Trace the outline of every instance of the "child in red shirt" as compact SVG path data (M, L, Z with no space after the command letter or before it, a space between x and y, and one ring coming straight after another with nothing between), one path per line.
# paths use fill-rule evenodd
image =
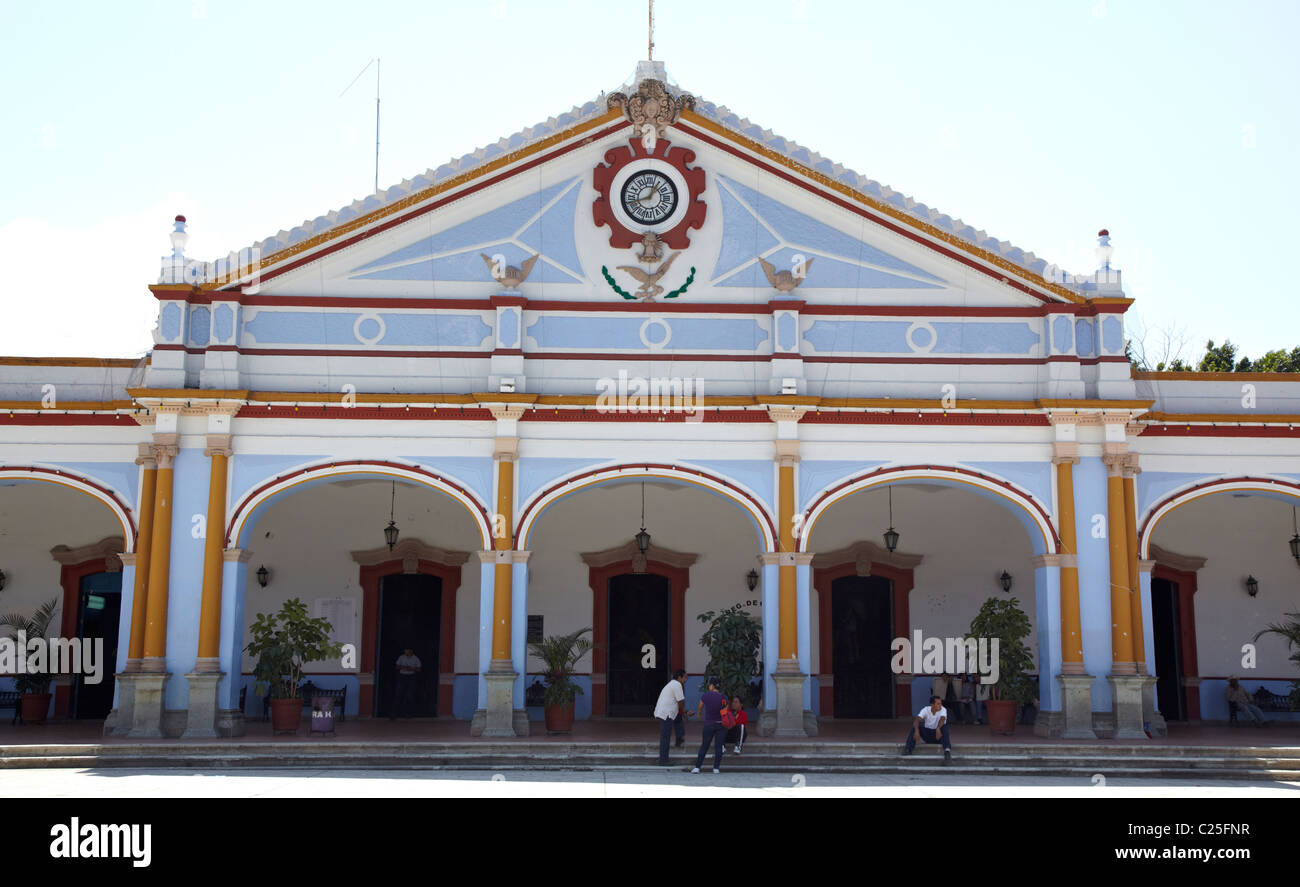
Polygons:
M740 754L744 741L748 718L746 713L743 709L743 704L740 696L733 696L730 701L729 709L735 720L735 725L729 729L724 738L724 744L729 743L734 744L734 753Z

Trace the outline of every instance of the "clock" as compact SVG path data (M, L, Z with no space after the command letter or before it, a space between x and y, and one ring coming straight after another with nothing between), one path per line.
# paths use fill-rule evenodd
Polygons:
M678 187L666 174L652 168L645 168L634 171L624 184L621 196L623 210L631 219L645 225L656 225L668 221L679 206Z
M620 249L639 245L647 233L652 233L673 250L689 248L688 230L701 228L708 208L702 198L705 190L705 172L694 165L695 153L687 148L671 145L667 138L659 138L649 150L638 137L606 151L603 162L593 170L593 184L597 195L592 208L592 220L597 227L608 226L610 246Z

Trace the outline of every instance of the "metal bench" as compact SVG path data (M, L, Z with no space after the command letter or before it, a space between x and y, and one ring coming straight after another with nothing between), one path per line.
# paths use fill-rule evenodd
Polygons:
M1292 711L1290 696L1273 693L1262 686L1253 693L1254 704L1258 706L1262 712L1288 712ZM1239 706L1235 703L1229 701L1229 725L1234 727L1238 722Z
M12 707L14 712L13 718L11 720L11 725L23 723L21 711L21 694L16 691L0 691L0 709Z
M345 712L347 689L346 685L340 688L321 688L308 681L299 688L299 696L305 706L311 706L313 697L328 697L335 700L335 711L339 722L343 722L345 718ZM268 694L263 697L263 710L262 721L269 720L270 702L271 698Z

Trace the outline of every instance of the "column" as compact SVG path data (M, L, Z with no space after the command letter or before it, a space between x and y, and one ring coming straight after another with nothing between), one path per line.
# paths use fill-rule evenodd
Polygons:
M816 724L811 711L807 675L801 666L799 636L799 581L795 517L796 499L796 466L799 460L798 422L806 411L805 407L768 405L769 415L776 425L775 456L778 479L777 492L778 530L778 595L777 667L772 676L776 690L775 721L771 723L773 736L808 736L808 724Z
M217 688L222 676L220 665L220 648L228 460L231 453L231 435L227 433L209 433L204 454L210 458L209 494L204 542L204 554L197 655L194 671L186 675L190 690L186 730L182 735L187 738L212 738L219 735L216 727L218 709ZM209 414L210 430L213 423L229 425L229 415Z
M156 470L157 462L152 443L140 443L135 464L141 466L141 481L139 494L137 531L135 551L129 555L122 555L124 566L133 566L129 610L122 613L129 621L128 635L125 650L127 658L121 674L117 676L117 697L115 709L105 721L104 729L105 735L126 735L133 726L136 683L134 675L139 672L143 653L150 562L157 475Z
M161 738L165 686L169 676L166 670L166 635L169 586L174 461L179 451L179 436L176 432L178 413L158 411L152 447L157 463L144 634L139 673L136 682L132 724L127 734L131 737Z
M1142 679L1141 686L1144 726L1154 736L1167 736L1167 725L1163 717L1156 708L1155 695L1156 680L1147 662L1144 617L1144 598L1149 601L1149 573L1147 591L1145 596L1139 568L1135 479L1140 470L1138 453L1126 453L1123 474L1123 489L1125 509L1129 588L1130 592L1130 617L1133 633L1133 644L1136 674Z
M218 660L218 669L221 675L217 688L216 730L221 737L236 737L245 733L245 716L239 698L243 683L243 647L248 566L253 552L246 549L225 549L222 553L222 582Z
M1127 460L1127 412L1102 414L1105 427L1102 458L1107 468L1107 524L1112 632L1112 651L1111 674L1107 680L1111 684L1115 725L1114 739L1145 739L1142 692L1143 679L1138 674L1136 665L1132 610L1133 591L1130 584L1128 524L1123 473Z
M1055 422L1056 438L1053 444L1053 462L1056 468L1058 515L1058 530L1061 541L1059 583L1061 668L1057 678L1061 691L1061 710L1058 724L1049 716L1045 722L1046 735L1057 735L1072 739L1096 739L1092 724L1091 686L1095 676L1086 673L1084 664L1079 581L1077 560L1078 552L1073 466L1079 462L1075 423Z
M479 668L476 710L471 722L471 736L481 736L486 726L486 709L488 697L487 677L492 656L493 616L495 593L495 566L500 554L495 549L477 551L480 564L480 593L478 655Z

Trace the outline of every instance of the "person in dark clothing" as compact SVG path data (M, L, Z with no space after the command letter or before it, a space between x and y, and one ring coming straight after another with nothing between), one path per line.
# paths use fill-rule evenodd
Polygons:
M711 676L708 680L708 689L701 697L697 712L703 716L703 740L697 756L696 765L691 772L699 773L710 744L715 744L713 773L719 773L724 750L723 745L726 732L721 723L721 714L723 707L727 705L727 699L718 691L719 679Z

